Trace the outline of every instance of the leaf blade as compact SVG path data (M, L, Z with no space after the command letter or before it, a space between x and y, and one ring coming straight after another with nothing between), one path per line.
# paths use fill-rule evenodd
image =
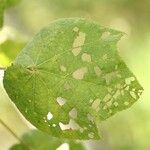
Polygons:
M36 150L34 149L39 150L50 150L48 149L54 150L58 149L61 145L66 144L69 148L70 150L74 150L76 149L81 150L85 150L84 146L80 143L75 141L71 141L55 138L43 133L43 132L36 130L31 130L30 132L26 133L23 135L22 140L28 147L28 148L24 145L21 143L13 145L10 149L11 150Z
M42 29L26 47L22 51L18 56L12 66L6 70L4 80L4 86L9 95L18 108L30 122L38 128L54 136L63 138L84 139L99 139L99 135L97 127L97 123L108 118L119 111L130 107L135 101L137 101L143 90L133 74L127 67L118 54L116 45L123 33L118 31L102 27L96 23L88 21L84 19L76 18L69 19L62 19L50 24L49 26ZM46 118L49 112L51 115L50 120ZM69 115L73 113L77 115Z

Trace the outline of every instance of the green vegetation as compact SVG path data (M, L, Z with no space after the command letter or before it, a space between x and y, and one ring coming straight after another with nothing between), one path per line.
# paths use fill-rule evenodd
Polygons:
M11 149L19 150L26 149L49 149L52 145L55 149L67 142L71 149L74 147L78 150L76 140L91 140L87 142L83 142L89 149L96 150L102 149L107 150L131 150L150 150L149 136L150 134L149 106L150 72L149 67L150 63L149 59L150 53L150 36L149 32L150 18L150 0L141 1L137 0L130 1L126 0L121 1L117 0L62 0L31 0L30 2L25 0L20 1L12 0L0 0L0 68L6 68L3 82L2 79L3 70L0 70L0 79L1 83L0 88L0 120L4 121L8 130L22 138L17 138L20 144L13 145L18 142L1 126L0 127L0 149L6 150ZM121 111L133 105L139 98L144 88L141 99L132 108L125 111ZM32 124L42 131L31 131ZM21 113L26 119L22 120ZM71 147L74 142L76 146ZM11 6L16 6L9 9L7 9ZM98 23L96 23L89 20L94 20ZM121 112L114 115L117 111ZM59 19L61 18L70 18L68 19ZM141 82L142 88L138 82ZM12 105L12 101L16 105ZM25 133L23 137L21 135Z

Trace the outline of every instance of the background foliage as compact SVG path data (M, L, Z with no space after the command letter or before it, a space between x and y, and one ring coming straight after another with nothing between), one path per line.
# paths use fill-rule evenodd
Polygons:
M129 67L137 77L145 90L140 102L138 102L130 109L114 116L114 117L103 123L100 127L103 132L103 137L102 141L93 141L86 143L90 149L95 150L103 149L106 150L123 150L127 149L136 150L149 150L150 148L149 138L150 134L150 118L149 120L150 110L149 94L150 86L150 68L149 70L150 62L150 27L149 29L150 21L150 1L148 0L109 0L63 0L36 0L36 2L33 0L28 1L26 0L22 0L19 4L6 11L4 19L4 25L0 33L0 67L9 65L12 60L23 46L27 42L31 39L36 32L44 26L51 22L51 21L61 17L71 17L76 16L88 18L96 21L103 25L126 32L127 34L118 45L120 54ZM4 91L1 84L0 95L0 117L4 119L11 128L19 135L27 131L29 127L24 122L12 104L11 104L7 95ZM7 150L16 140L0 125L0 149ZM17 126L13 124L17 122ZM2 4L0 0L0 7Z

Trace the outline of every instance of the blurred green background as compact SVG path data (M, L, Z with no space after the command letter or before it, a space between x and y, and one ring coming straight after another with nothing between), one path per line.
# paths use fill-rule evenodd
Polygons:
M118 50L120 55L139 80L144 89L144 93L138 102L128 110L119 113L101 124L100 129L102 136L102 141L89 141L85 143L89 150L150 150L150 96L149 92L150 88L150 0L77 0L22 0L19 4L5 11L4 21L4 25L0 32L0 67L4 67L8 66L16 56L17 54L24 46L40 29L56 19L64 17L84 17L98 22L99 24L116 29L127 33L118 44ZM4 120L11 129L12 129L20 136L31 128L31 127L21 116L10 101L6 93L3 88L2 81L2 71L0 71L0 118ZM8 150L11 145L17 142L12 136L4 127L0 125L0 150Z

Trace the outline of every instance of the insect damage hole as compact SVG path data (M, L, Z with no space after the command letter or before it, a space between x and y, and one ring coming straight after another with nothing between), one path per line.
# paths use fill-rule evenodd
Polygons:
M74 79L81 80L84 78L85 73L87 73L87 68L85 67L83 68L77 69L75 72L74 71L72 75Z
M112 97L112 95L108 93L109 94L105 95L105 97L103 99L104 102L108 102Z
M132 98L136 99L137 97L137 96L134 91L130 91L130 96L131 94Z
M121 93L120 94L120 90L117 90L113 96L114 99L118 99L116 98L119 97Z
M92 139L93 137L94 139L94 133L92 132L88 134L88 137Z
M64 89L67 90L71 89L71 86L67 83L64 84Z
M47 120L51 120L53 117L52 113L50 112L48 112L47 116Z
M98 77L101 75L102 71L99 67L100 66L95 66L94 69L95 72Z
M130 105L129 104L129 102L125 101L124 104L126 106Z
M82 59L82 61L87 62L91 62L91 55L86 53L83 53L81 57Z
M61 129L62 130L66 130L70 129L75 130L79 130L80 128L80 126L72 119L71 118L68 124L64 124L61 122L60 121L59 125Z
M135 80L135 77L130 77L125 79L125 83L128 85L132 83L131 82Z
M65 99L61 97L57 97L56 101L57 101L60 106L62 106L66 103L66 99Z
M92 108L98 112L99 110L100 101L102 100L99 99L97 99L93 102L92 107Z
M62 65L60 65L60 69L62 72L66 72L66 67Z
M53 123L52 127L56 127L58 125L54 124Z
M105 40L110 36L110 32L106 31L102 33L101 39L104 40Z
M113 79L117 77L118 73L118 71L113 71L115 72L111 72L104 75L103 77L106 81L107 86L109 83L110 85L110 83Z
M63 144L59 146L56 150L69 150L70 148L69 149L69 145L70 144L64 143Z
M74 108L69 112L69 116L73 118L73 119L77 118L77 112L76 108Z
M80 53L82 48L80 47L84 45L85 39L86 34L82 32L79 32L79 34L74 41L73 45L73 49L72 52L74 55L75 56L76 56Z
M78 27L74 27L73 30L74 32L78 32L79 30L79 28Z
M88 120L92 122L94 122L94 119L92 115L88 113L87 116Z
M114 102L114 106L117 107L118 107L119 103L118 105L118 102Z

